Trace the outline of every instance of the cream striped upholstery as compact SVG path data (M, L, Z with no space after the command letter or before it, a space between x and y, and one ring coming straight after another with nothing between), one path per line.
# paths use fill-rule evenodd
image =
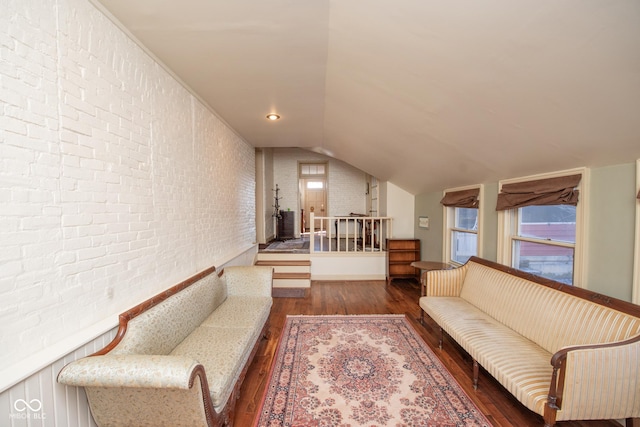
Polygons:
M460 298L452 297L440 297L436 298L422 297L419 302L424 311L430 316L483 367L526 406L537 413L542 414L548 393L552 371L550 361L552 354L502 324Z
M469 267L460 296L494 318L552 353L565 346L602 343L622 340L640 334L640 319L541 285L477 263L468 263Z
M461 267L453 270L434 270L425 272L426 294L428 296L459 296L468 267L468 263Z
M430 316L484 368L529 409L543 416L552 374L551 357L556 351L568 346L606 343L624 340L640 334L640 319L632 316L478 263L470 261L459 269L427 272L427 296L420 298L420 307ZM640 344L596 350L569 351L562 407L557 414L557 420L580 419L610 419L640 416ZM621 385L619 378L624 378L625 382Z
M607 419L620 419L628 417L640 417L640 342L635 344L611 348L573 351L569 353L567 363L567 371L565 379L564 400L562 410L558 412L557 420L580 419L602 419L601 414L607 414Z

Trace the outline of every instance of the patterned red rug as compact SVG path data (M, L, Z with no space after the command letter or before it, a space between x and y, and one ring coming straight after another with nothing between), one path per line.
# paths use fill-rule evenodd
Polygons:
M350 316L288 316L278 347L259 416L254 425L258 427L275 426L320 426L325 427L368 426L492 426L413 328L404 315L354 315Z

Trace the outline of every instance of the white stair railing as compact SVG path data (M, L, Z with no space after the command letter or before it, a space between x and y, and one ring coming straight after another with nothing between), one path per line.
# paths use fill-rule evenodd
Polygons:
M378 252L386 250L385 245L386 239L392 237L392 217L351 216L323 217L316 217L313 212L309 213L310 252L342 252L346 253L361 252ZM315 223L319 224L317 229Z

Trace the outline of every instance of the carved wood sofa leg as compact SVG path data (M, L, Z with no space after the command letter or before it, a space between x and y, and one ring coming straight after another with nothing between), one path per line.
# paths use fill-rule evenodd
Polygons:
M265 340L269 340L270 339L272 335L270 327L269 321L267 321L264 326L262 331L261 338Z
M555 406L555 399L551 405L548 401L545 405L544 411L544 415L543 417L545 422L544 427L552 427L555 425L556 421L557 409Z
M477 390L478 385L479 371L479 366L478 362L474 359L473 362L473 386L474 390Z
M439 331L440 331L439 344L439 349L442 350L443 345L444 333L443 329L440 326Z

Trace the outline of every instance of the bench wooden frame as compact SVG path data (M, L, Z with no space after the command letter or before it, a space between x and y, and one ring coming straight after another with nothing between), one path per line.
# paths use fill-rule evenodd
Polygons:
M246 363L243 368L230 396L221 412L216 412L211 399L208 383L204 367L198 364L189 381L189 388L194 385L198 378L202 391L204 409L209 427L229 426L233 425L236 402L239 396L240 390L247 372L258 350L261 340L257 340ZM119 326L115 338L106 346L89 356L107 355L120 342L126 333L129 321L162 302L216 271L216 266L212 266L133 307L119 315ZM266 321L260 335L263 339L267 337L270 322ZM217 274L220 278L224 273L224 269Z

